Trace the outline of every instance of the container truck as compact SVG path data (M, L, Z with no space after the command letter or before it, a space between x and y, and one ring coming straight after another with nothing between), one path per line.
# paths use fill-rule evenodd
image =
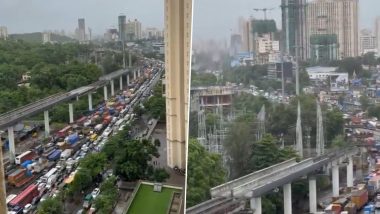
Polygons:
M95 132L99 132L98 133L103 129L103 124L97 124L94 128Z
M64 161L71 156L73 150L71 149L67 149L65 150L61 153L60 160L63 161Z
M29 204L33 202L35 198L39 196L38 186L34 184L31 184L26 188L12 200L9 202L9 206L12 207L18 206L23 207L27 204Z
M55 161L59 159L61 154L61 150L57 150L54 152L50 155L49 155L47 159L50 161Z
M362 208L368 201L368 191L365 189L361 189L363 190L354 190L351 194L351 202L354 203L358 210Z
M32 151L27 151L23 153L15 158L15 162L16 164L20 164L27 160L33 160L35 157L36 156L34 152Z

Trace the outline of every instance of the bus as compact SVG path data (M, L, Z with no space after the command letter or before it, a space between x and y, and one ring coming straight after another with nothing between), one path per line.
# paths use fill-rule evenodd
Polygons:
M52 168L51 170L46 173L46 174L41 177L41 181L45 183L47 183L49 178L55 174L58 170L57 168Z
M21 164L25 161L28 160L32 160L34 158L35 154L33 151L27 151L19 155L15 158L15 163L17 164Z
M64 127L64 128L57 132L57 137L62 138L66 136L67 134L72 128L69 124L68 126Z

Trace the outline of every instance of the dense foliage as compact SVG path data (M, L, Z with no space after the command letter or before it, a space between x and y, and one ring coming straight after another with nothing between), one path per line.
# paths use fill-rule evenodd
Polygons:
M105 181L101 184L100 188L100 192L99 196L95 199L95 207L98 213L111 213L113 210L113 205L117 202L118 194L118 189L116 185L116 178L115 176L111 176Z
M153 92L153 96L149 97L143 104L146 111L150 116L157 119L161 121L165 121L166 119L166 100L164 96L162 94L162 82L160 82L154 87ZM140 114L142 113L141 111Z
M63 214L64 212L63 206L59 200L57 199L59 198L49 198L39 204L38 209L38 213L41 214Z
M199 144L196 140L190 138L188 148L189 153L188 156L187 191L186 199L187 207L190 207L201 202L206 200L210 198L209 189L222 183L225 182L226 176L226 172L222 165L222 160L220 155L208 153L203 146Z
M0 114L5 112L55 93L71 90L78 87L89 84L97 80L102 74L101 70L93 64L87 64L92 47L91 45L82 45L74 43L60 44L34 44L25 42L21 40L8 40L4 41L0 41L0 97L3 97L0 101ZM22 75L30 75L30 79L22 80ZM19 85L22 83L30 83L30 87Z

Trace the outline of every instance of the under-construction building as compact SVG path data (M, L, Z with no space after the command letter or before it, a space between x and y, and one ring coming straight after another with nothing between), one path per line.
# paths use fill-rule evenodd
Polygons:
M286 54L288 54L292 56L296 56L296 50L298 50L298 56L303 60L307 59L306 48L306 44L307 40L306 33L306 0L282 0L281 9L282 7L282 42L283 40L282 49Z
M197 111L199 109L214 109L219 106L223 106L223 109L230 109L232 104L232 99L233 95L237 93L236 89L232 86L212 86L210 87L202 87L192 88L191 91L191 96L192 100L197 102L193 102L191 107L193 111Z

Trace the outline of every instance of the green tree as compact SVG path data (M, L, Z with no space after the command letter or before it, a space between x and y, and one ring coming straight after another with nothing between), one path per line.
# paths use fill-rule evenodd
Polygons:
M63 214L64 212L62 203L56 198L49 198L39 204L38 209L38 213L41 214Z
M346 146L348 145L345 143L345 139L344 139L343 135L337 135L333 140L331 144L331 147L336 149L345 147Z
M207 152L203 146L198 143L195 139L190 139L188 147L188 162L187 185L187 198L186 202L188 208L195 205L210 198L210 194L209 192L210 188L218 185L225 182L226 172L222 165L222 160L220 155L214 154Z
M167 171L163 168L158 168L160 169L155 169L153 173L153 180L157 182L165 182L170 176Z
M369 99L366 95L362 95L361 97L360 95L360 102L363 110L366 111L368 108L370 104L370 100Z

